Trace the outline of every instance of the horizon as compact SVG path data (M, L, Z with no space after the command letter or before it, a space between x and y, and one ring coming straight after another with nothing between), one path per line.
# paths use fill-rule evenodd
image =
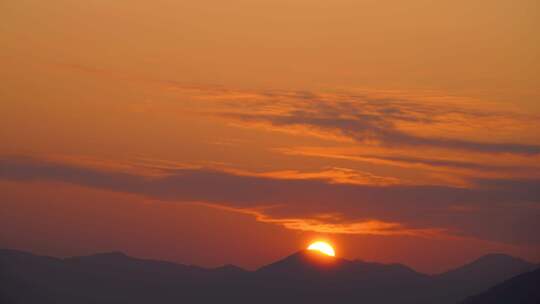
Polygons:
M341 303L362 300L367 303L439 303L443 304L468 303L487 304L486 300L491 299L497 304L518 300L522 303L537 303L540 293L537 288L540 277L540 266L506 255L493 255L481 257L476 261L446 272L431 275L417 272L401 264L385 264L346 260L332 255L326 246L318 246L320 250L304 249L254 270L244 270L233 265L211 268L130 257L120 252L105 253L61 259L4 249L0 250L0 268L6 283L0 286L0 299L7 303L69 303L86 301L104 303L128 302L133 303L173 303L179 301L202 303L213 303L217 300L238 303L295 303L299 300L314 303L325 303L332 300Z
M163 262L186 266L198 267L203 269L212 270L218 269L222 267L230 266L237 267L245 271L251 272L255 272L265 267L293 256L303 253L307 253L313 255L327 256L326 254L319 252L314 252L306 248L302 248L288 254L279 258L251 268L244 267L231 263L227 263L210 266L186 263L180 261L176 261L152 258L141 256L135 256L122 251L114 251L92 252L80 255L58 256L46 255L17 249L7 248L0 248L0 251L11 251L43 257L48 257L65 260L64 259L87 257L91 257L105 255L120 255L132 259L143 261L148 261ZM395 262L382 263L377 261L364 260L356 258L345 258L337 255L327 257L330 259L342 260L350 262L356 262L372 264L389 265L402 265L418 273L428 275L440 275L460 268L476 262L484 258L497 256L502 257L507 257L520 260L540 267L540 262L527 260L522 258L510 255L504 253L492 252L477 257L462 264L435 273L423 272L416 269L406 264Z
M52 256L75 256L90 252L119 251L135 256L205 266L233 264L250 270L321 239L331 244L339 257L385 263L401 263L423 273L440 273L489 253L498 252L540 263L540 55L538 0L425 1L365 0L228 0L133 0L75 2L68 0L5 0L0 5L1 28L0 77L0 246Z

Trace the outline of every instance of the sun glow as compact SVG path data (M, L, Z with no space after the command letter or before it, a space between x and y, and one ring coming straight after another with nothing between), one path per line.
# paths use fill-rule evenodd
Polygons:
M326 255L331 256L335 256L335 252L332 246L325 242L319 241L313 243L306 249L311 250L318 251Z

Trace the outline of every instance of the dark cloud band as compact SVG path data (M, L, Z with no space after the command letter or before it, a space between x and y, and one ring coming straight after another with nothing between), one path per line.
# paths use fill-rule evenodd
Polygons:
M226 172L207 169L183 169L165 170L161 176L148 176L131 173L106 171L86 167L27 158L5 158L0 160L0 179L16 181L57 181L113 191L131 193L161 200L180 202L200 202L247 210L259 210L265 217L277 220L291 218L316 219L322 224L353 224L357 222L375 221L398 223L403 227L444 229L459 234L509 243L540 242L540 236L532 231L540 229L540 180L474 180L475 188L460 188L443 186L379 185L337 184L324 179L284 179L234 174ZM326 213L334 216L321 218Z

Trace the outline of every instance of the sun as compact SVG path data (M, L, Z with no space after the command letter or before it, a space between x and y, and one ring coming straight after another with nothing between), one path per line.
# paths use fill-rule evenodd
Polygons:
M329 256L335 256L335 252L332 246L329 244L325 242L319 241L317 241L308 246L307 250L319 251L319 252Z

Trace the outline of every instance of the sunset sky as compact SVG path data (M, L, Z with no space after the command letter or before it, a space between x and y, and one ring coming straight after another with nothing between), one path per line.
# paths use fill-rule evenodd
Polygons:
M420 271L434 273L452 268L489 252L504 252L540 263L540 3L536 0L443 0L437 1L419 0L90 0L1 0L0 6L0 246L54 256L69 256L116 250L136 256L211 267L229 263L252 269L294 252L318 238L333 243L338 256L371 261L404 263Z

